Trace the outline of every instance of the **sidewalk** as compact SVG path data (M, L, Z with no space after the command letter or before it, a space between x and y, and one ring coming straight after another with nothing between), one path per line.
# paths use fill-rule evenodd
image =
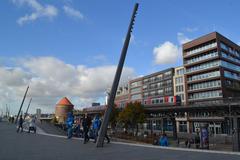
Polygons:
M103 148L96 148L96 144L90 142L84 145L82 139L67 139L65 136L32 134L26 133L16 133L15 125L0 122L0 160L42 160L46 159L61 160L74 160L78 159L85 160L135 160L139 159L144 160L204 160L240 160L240 153L227 152L205 151L197 150L193 149L166 147L162 147L150 145L138 144L132 144L120 142L112 142L109 144L105 144Z

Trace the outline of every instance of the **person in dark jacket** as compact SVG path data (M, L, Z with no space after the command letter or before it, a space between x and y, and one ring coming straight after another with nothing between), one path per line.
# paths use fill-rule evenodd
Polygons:
M87 115L83 115L82 124L84 135L84 144L88 143L86 142L89 141L88 133L89 129L89 125L88 122L89 124L88 120Z
M67 137L68 139L72 138L72 129L74 121L74 117L72 113L70 112L69 111L66 123L67 127Z
M23 132L23 119L21 114L18 122L18 127L17 131L18 133L21 127L21 132Z
M199 149L200 147L200 137L199 132L198 130L194 140L195 142L196 149Z

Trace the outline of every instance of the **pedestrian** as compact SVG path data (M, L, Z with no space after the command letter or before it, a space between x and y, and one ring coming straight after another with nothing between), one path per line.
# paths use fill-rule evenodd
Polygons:
M66 123L67 125L67 137L68 139L72 138L72 129L74 121L74 118L71 112L69 112L68 115Z
M199 131L197 131L197 133L194 140L195 140L196 149L199 149L200 147L200 138Z
M94 142L95 144L98 136L98 132L100 128L101 122L98 115L96 115L95 119L94 119L92 127L93 129L94 138Z
M17 131L18 133L21 127L21 132L23 132L23 119L21 114L18 122L18 127Z
M12 123L14 123L14 117L12 117Z
M82 124L84 135L84 144L88 143L86 142L89 141L88 133L89 129L88 122L87 114L85 115L83 115Z
M160 146L168 146L168 139L166 134L164 132L160 138L159 142Z
M77 118L75 132L76 132L76 136L79 137L81 137L81 125L80 127L81 122L80 118Z

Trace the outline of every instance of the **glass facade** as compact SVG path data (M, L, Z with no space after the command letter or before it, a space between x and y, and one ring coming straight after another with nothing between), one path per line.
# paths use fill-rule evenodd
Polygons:
M185 61L185 64L189 64L197 62L211 58L216 57L218 57L218 52L214 51L216 52L205 53L207 54L202 54L199 56L197 56L188 60Z
M141 92L141 88L133 88L132 90L131 88L131 93L136 93Z
M227 45L222 42L220 44L220 48L227 51L232 54L235 55L235 56L240 58L240 51L236 50L235 50L231 47Z
M175 79L175 83L176 85L184 83L183 82L183 77L178 77L176 78Z
M184 90L184 89L183 85L178 85L180 86L176 86L176 92L183 92Z
M135 95L131 95L131 100L135 100L140 99L142 98L141 94L133 94Z
M205 63L198 65L193 66L187 69L186 72L189 73L202 70L218 66L220 66L220 64L221 64L219 60L214 60L216 61L213 61Z
M167 79L165 78L170 78L172 75L172 71L169 71L164 73L164 78Z
M135 81L137 82L133 82L130 84L131 88L141 86L142 84L142 82L140 81Z
M240 75L236 73L224 70L224 77L231 78L231 79L240 80Z
M182 69L177 69L176 74L177 76L181 75L184 75L185 72L184 68L180 68Z
M240 60L234 57L229 54L226 53L222 51L221 53L222 57L223 57L230 60L235 62L240 63Z
M201 92L189 94L189 100L193 100L204 99L213 98L222 97L222 90L217 90L213 91Z
M235 65L231 63L225 61L221 61L221 66L231 69L235 71L236 71L240 72L240 66Z
M217 43L216 42L212 42L212 43L207 44L197 47L186 52L186 55L192 55L199 52L210 49L211 48L213 48L217 46Z
M191 84L189 85L189 89L190 91L195 90L204 89L217 87L221 87L221 81L219 80L214 80L216 81L211 81L199 83Z
M191 76L189 76L187 80L190 81L201 80L210 78L215 77L219 77L220 75L220 71L215 71L211 72L200 74L195 75Z
M172 87L166 87L165 90L165 94L172 94L173 90L172 92Z

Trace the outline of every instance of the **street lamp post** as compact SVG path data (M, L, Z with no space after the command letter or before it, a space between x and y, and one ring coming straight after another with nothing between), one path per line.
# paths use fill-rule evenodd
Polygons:
M231 115L232 117L231 112L231 106L230 101L232 98L233 97L228 97L228 103L229 117L229 134L232 135L232 118Z
M136 3L132 14L131 20L129 25L128 30L124 44L121 54L119 62L114 79L110 93L110 96L108 101L107 108L105 112L103 121L100 129L98 139L97 137L97 142L96 146L99 147L103 147L104 138L107 132L107 128L109 120L110 115L112 111L112 109L114 105L114 101L116 94L117 89L121 75L125 59L131 36L131 32L132 32L135 19L138 8L138 3Z

